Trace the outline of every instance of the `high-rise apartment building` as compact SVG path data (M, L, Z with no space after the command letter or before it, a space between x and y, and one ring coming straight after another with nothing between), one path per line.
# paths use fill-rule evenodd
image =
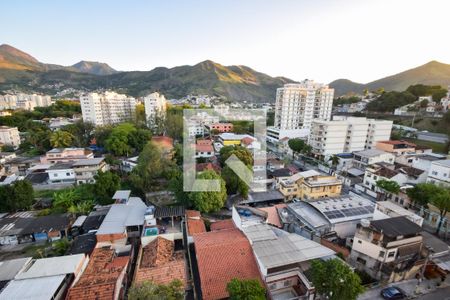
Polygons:
M84 122L89 122L95 125L102 125L115 124L131 120L135 116L136 102L135 98L113 92L105 92L103 93L90 93L80 97L80 101L82 112Z
M389 140L392 128L393 121L369 119L362 117L340 117L331 121L319 120L313 120L308 142L312 149L313 153L319 156L328 157L335 154L344 153L349 153L362 150L375 148L377 141Z
M21 142L18 129L19 128L15 127L0 126L0 146L4 145L13 146L15 149L19 146Z
M52 105L51 97L47 95L29 94L24 94L16 94L12 95L10 94L4 95L0 95L0 110L7 109L15 109L34 110L35 107L46 107Z
M331 116L334 90L326 85L315 82L311 80L305 80L295 84L285 84L282 88L278 88L276 93L275 116L274 127L268 128L268 140L277 141L285 137L293 138L298 137L307 137L312 121L316 119L323 120L329 120Z
M275 109L275 127L280 128L281 130L304 129L310 128L313 119L329 120L331 116L332 105L334 93L334 89L330 88L326 85L317 83L311 80L305 80L297 84L285 84L284 87L277 89Z
M148 95L143 98L145 109L145 113L147 122L151 127L155 125L156 123L156 118L158 117L162 117L162 119L165 115L166 109L166 101L165 96L157 92L155 92Z

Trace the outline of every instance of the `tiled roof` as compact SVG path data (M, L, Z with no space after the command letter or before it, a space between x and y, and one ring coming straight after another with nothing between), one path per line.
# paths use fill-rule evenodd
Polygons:
M267 223L273 225L277 227L282 228L282 226L280 218L278 213L278 209L284 208L288 205L284 204L277 204L277 205L266 207L262 207L257 209L267 212Z
M199 211L191 210L186 210L186 218L188 233L191 236L195 234L206 232L206 228L204 222L201 218L201 215Z
M212 223L210 227L211 231L217 231L227 229L232 229L236 228L236 227L232 219L226 219L228 220L223 220Z
M206 233L194 236L194 241L199 272L202 295L204 300L220 299L229 297L226 286L233 278L244 279L260 279L260 275L250 243L241 231L237 229L224 230Z
M253 143L254 139L250 137L246 137L242 139L241 142L246 145L251 145L249 144Z
M168 150L172 149L173 147L173 139L169 137L165 136L153 136L152 138L152 142L153 142L157 145Z
M214 163L208 162L206 163L197 163L196 166L196 171L199 172L210 170L216 171L218 174L221 170L220 166Z
M200 144L196 144L196 151L199 152L214 152L213 146L211 145Z
M161 284L168 284L177 278L186 284L187 280L186 271L186 267L183 252L181 251L174 251L174 242L161 237L158 237L142 248L140 263L136 270L135 279L136 282L151 281Z
M92 299L105 300L115 298L115 290L117 286L121 285L120 279L122 274L124 273L129 261L129 256L117 257L115 255L115 250L108 248L96 248L93 252L88 265L79 280L74 286L70 288L66 300L79 300L84 299L88 300Z

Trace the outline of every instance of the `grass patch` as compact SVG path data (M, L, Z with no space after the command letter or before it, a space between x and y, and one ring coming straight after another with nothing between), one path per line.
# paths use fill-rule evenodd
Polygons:
M440 153L445 154L447 149L445 148L447 148L446 144L443 144L429 141L417 140L419 139L404 138L404 140L406 140L416 144L420 146L430 147L433 151L435 153Z

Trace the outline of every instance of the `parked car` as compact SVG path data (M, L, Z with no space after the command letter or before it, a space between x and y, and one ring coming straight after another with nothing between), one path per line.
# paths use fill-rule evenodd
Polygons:
M393 300L394 299L403 299L407 297L406 293L401 289L400 288L395 286L391 286L381 290L380 295L385 299Z

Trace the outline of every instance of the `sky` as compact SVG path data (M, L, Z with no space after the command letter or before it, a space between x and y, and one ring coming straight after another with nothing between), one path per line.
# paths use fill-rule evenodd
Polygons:
M0 44L6 43L26 52L43 62L64 65L71 65L81 60L104 61L117 70L150 70L158 66L172 67L180 65L192 65L208 59L224 65L245 65L272 76L284 76L294 80L311 79L326 83L342 78L365 83L421 65L433 60L450 64L450 1L446 0L274 0L197 0L123 1L107 0L50 0L31 1L15 0L11 1L0 1Z

